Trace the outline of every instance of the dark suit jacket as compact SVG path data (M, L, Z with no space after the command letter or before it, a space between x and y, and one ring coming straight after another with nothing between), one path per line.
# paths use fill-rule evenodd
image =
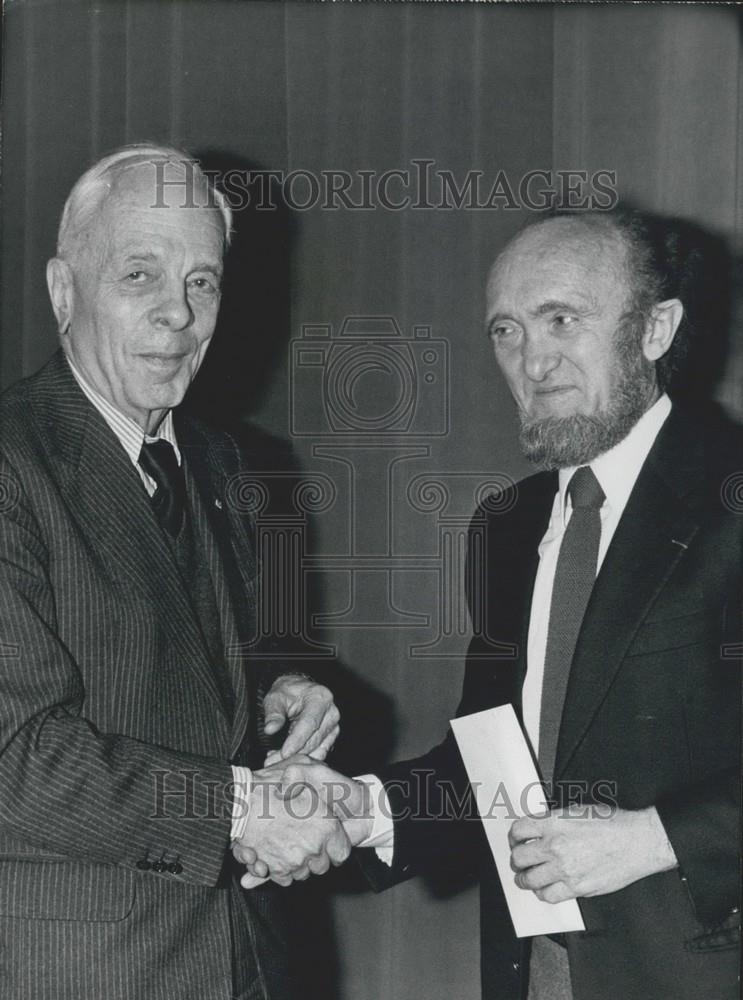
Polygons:
M679 870L647 877L616 893L580 900L587 932L567 936L575 1000L684 1000L737 997L740 817L740 695L743 522L739 493L743 455L740 434L700 426L674 408L644 465L596 580L574 657L559 738L555 778L578 801L615 799L621 809L656 806L679 861ZM460 715L512 701L520 711L531 597L538 561L537 547L546 529L557 484L556 474L542 473L517 484L514 494L480 508L471 526L469 579L484 583L469 592L473 622L481 622L469 649ZM395 814L395 865L390 873L375 863L367 865L379 888L457 855L482 858L482 995L490 1000L524 996L529 942L516 942L494 868L485 849L480 822L447 819L468 786L452 735L425 757L393 766L382 773ZM419 777L433 769L439 782ZM447 783L456 795L441 793Z
M117 439L78 387L60 351L44 369L5 393L0 405L0 996L9 1000L227 1000L236 994L283 999L288 996L280 898L270 890L248 895L238 890L230 862L231 761L248 762L256 744L256 702L275 674L269 664L227 656L236 701L230 713L172 549L158 525L138 475ZM227 651L252 635L257 570L249 520L230 504L228 481L243 468L233 439L177 417L176 430L193 494L195 529L207 551Z

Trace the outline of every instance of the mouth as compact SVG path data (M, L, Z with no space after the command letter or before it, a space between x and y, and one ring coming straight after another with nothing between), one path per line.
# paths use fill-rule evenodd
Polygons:
M577 388L571 385L556 385L556 386L532 388L530 404L526 407L531 419L547 416L553 416L568 415L575 410L579 396Z
M567 385L569 386L558 386L538 389L533 392L536 397L551 397L564 395L571 392L576 391L575 387Z
M173 369L179 367L187 355L181 352L172 354L161 352L149 352L138 355L143 361L153 367L160 369Z

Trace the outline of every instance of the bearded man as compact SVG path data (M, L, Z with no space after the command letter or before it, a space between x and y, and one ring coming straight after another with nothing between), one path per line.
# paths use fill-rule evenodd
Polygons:
M743 459L739 433L706 426L672 402L666 390L684 352L688 324L679 295L681 273L672 242L659 240L638 216L589 214L542 219L518 234L495 261L487 286L487 327L499 365L519 408L523 452L543 470L513 487L512 495L483 505L473 520L470 575L475 576L477 547L485 529L483 595L468 594L475 632L469 652L459 716L513 702L552 796L549 816L518 818L510 831L516 885L550 903L577 897L587 930L549 938L516 940L493 861L482 849L482 824L449 816L469 788L452 734L429 754L382 770L370 815L363 816L364 784L346 782L344 808L354 816L345 829L354 844L378 848L367 867L380 889L436 865L449 865L455 854L482 858L482 981L485 1000L714 1000L737 997L739 920L741 575L743 566L743 517L730 496ZM306 781L342 781L321 764L304 769ZM516 653L504 659L504 642Z

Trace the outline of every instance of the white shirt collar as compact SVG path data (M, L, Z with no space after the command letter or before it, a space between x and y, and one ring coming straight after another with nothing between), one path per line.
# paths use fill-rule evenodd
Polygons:
M671 411L671 399L664 393L641 417L623 440L608 451L600 455L589 464L604 492L608 504L613 511L621 513L624 509L643 465L661 428ZM566 488L577 467L559 469L559 486L560 508L564 519L569 499Z
M134 465L137 466L143 442L161 439L168 441L173 446L179 466L181 463L181 455L176 441L172 411L169 410L161 423L155 436L146 435L140 426L130 417L123 413L101 394L87 381L69 353L65 352L66 358L73 375L84 394L106 422L119 441Z

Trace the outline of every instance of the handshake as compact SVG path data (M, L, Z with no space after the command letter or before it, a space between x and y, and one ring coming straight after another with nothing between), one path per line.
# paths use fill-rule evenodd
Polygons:
M269 879L285 887L295 880L305 880L312 874L325 874L331 865L340 865L348 858L351 849L370 837L374 815L370 788L363 782L344 776L306 755L295 755L282 761L271 754L264 769L255 771L247 800L241 803L245 811L240 837L231 844L234 857L248 869L240 881L244 888L253 888Z

